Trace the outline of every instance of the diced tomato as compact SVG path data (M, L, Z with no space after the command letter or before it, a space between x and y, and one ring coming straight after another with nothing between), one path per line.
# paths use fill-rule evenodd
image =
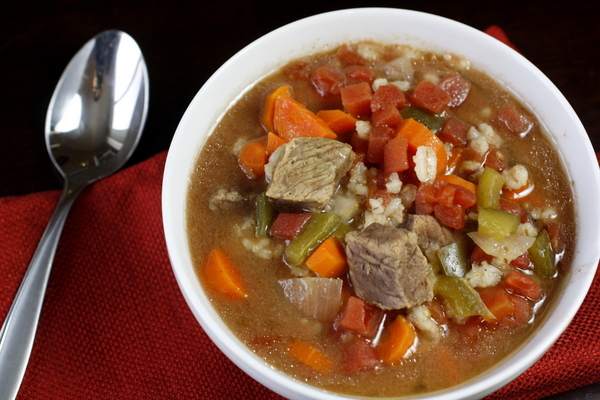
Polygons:
M311 82L321 97L328 98L340 95L340 88L344 83L344 76L336 69L325 66L320 66L312 73Z
M514 313L515 307L511 299L510 295L506 290L503 284L501 283L494 286L477 289L482 300L491 313L496 317L493 319L486 319L487 322L493 323L497 323L504 318Z
M367 160L372 163L379 163L383 162L384 156L384 152L385 146L391 138L394 132L392 128L385 126L373 126L370 131L369 144L368 142Z
M454 204L459 205L465 209L466 209L476 204L477 199L476 194L469 190L461 186L457 186L456 191L454 195Z
M349 65L365 65L367 62L358 52L355 48L346 43L344 43L338 48L337 52L337 56L342 60Z
M472 249L470 257L470 262L473 264L483 264L481 263L486 262L490 263L492 261L493 257L482 250L480 246L476 245Z
M411 94L409 99L412 104L432 112L435 114L440 114L447 106L450 100L450 96L443 90L432 82L425 80L419 82Z
M313 67L311 63L307 61L297 61L289 63L287 66L285 66L283 71L286 77L292 80L309 80L311 76L312 69Z
M533 121L516 107L515 103L509 102L499 110L499 118L513 134L521 136L525 136L531 129L533 125Z
M501 198L499 204L499 209L519 216L522 222L526 222L527 218L527 214L520 204L516 202Z
M344 308L340 315L338 323L340 327L352 330L367 338L373 338L377 332L379 324L380 324L383 318L383 311L376 307L368 304L364 300L354 296L350 296L345 303Z
M366 82L370 84L374 81L376 77L376 73L372 68L359 66L350 66L345 69L345 75L349 82Z
M403 120L401 115L397 108L393 104L388 104L381 109L374 111L371 117L371 121L374 126L388 126L394 128Z
M512 314L502 319L499 323L504 326L512 328L516 328L521 326L527 323L531 318L532 313L532 309L527 299L523 297L510 293L510 299L514 306L515 310Z
M465 215L465 211L462 207L458 205L450 206L443 206L437 203L434 207L434 216L443 224L451 228L456 229L463 229L466 223Z
M426 215L431 214L434 210L435 202L431 200L435 198L433 194L434 190L432 184L421 184L418 189L416 195L414 203L415 205L415 210L416 214L422 215Z
M490 149L486 155L484 165L493 169L499 172L501 172L508 167L508 162L504 156L499 150L492 146L490 146Z
M438 137L445 142L450 143L456 146L462 146L466 145L467 141L467 135L470 125L456 117L452 116L444 124L438 133Z
M344 349L342 361L342 370L347 373L351 373L360 370L375 368L381 364L381 360L377 356L375 349L368 341L359 337L355 337Z
M529 270L533 268L533 266L529 252L526 251L525 253L515 259L512 260L509 264L510 266L523 270Z
M535 300L539 299L542 294L542 289L538 283L528 276L519 271L513 270L508 275L505 280L505 284L508 289L531 300Z
M361 82L340 88L342 103L347 112L355 116L366 115L370 114L370 105L372 94L371 86L366 82Z
M488 335L488 333L496 328L495 326L485 322L481 317L471 317L464 322L465 323L455 325L456 330L459 334L460 338L466 343L473 343L479 340L480 337L483 336Z
M548 233L551 246L554 253L559 254L563 252L565 244L562 238L562 223L554 222L547 225L546 229Z
M383 160L384 168L384 172L389 173L406 171L409 167L408 158L408 139L398 136L389 141L384 148L384 156Z
M393 105L400 110L406 106L406 98L404 94L398 86L391 84L381 86L376 90L371 99L371 111L374 112L383 109L387 105Z
M463 103L466 99L470 91L471 86L470 82L460 76L460 75L454 74L445 78L438 86L443 90L449 95L450 99L448 103L448 107L456 107Z
M358 154L366 154L368 150L369 141L365 139L360 138L357 132L353 132L350 138L350 143L352 147L354 152Z
M311 213L292 213L280 212L271 225L270 230L270 234L276 238L285 239L293 239L302 229L311 216Z

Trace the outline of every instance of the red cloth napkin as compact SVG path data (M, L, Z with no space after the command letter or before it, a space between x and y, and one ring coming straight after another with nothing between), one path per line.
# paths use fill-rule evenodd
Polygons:
M88 187L76 201L67 220L56 256L32 355L18 399L96 399L100 400L129 399L280 399L282 398L251 379L224 356L210 340L195 319L181 295L170 266L162 230L161 207L161 184L166 151ZM566 332L542 359L512 383L491 395L488 399L536 399L600 381L600 275L597 276L583 306ZM59 191L48 191L24 196L0 198L0 321L4 320L17 289L59 196ZM490 33L503 33L498 27Z

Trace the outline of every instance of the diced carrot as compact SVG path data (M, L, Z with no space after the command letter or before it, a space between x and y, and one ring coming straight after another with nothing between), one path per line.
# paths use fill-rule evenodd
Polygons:
M454 174L450 174L446 175L439 175L435 180L442 180L449 183L460 186L466 189L475 194L477 193L477 185L469 181Z
M367 338L373 338L376 334L383 317L383 311L376 307L370 305L363 300L355 296L350 296L345 303L338 322L341 327L352 330Z
M342 103L346 111L351 114L357 116L366 115L370 114L370 105L372 94L371 86L366 82L355 83L341 88L340 91Z
M205 283L213 293L232 299L242 299L248 296L247 291L240 275L234 264L224 251L220 248L216 248L207 255L202 271L202 275Z
M377 110L372 113L371 118L371 123L375 126L388 126L394 128L400 123L403 119L401 115L396 106L392 104L388 104L382 108Z
M471 85L469 81L463 78L457 74L452 74L444 79L438 86L449 95L450 99L448 103L448 107L456 107L463 103L466 99L470 91Z
M239 165L247 176L254 179L264 177L264 165L268 162L267 145L265 138L261 138L261 139L250 141L243 146L238 156Z
M370 131L367 154L367 160L372 163L379 163L383 162L384 158L384 151L386 144L390 141L393 134L393 129L389 127L385 126L373 126Z
M326 66L320 66L312 73L311 82L321 97L328 98L340 95L340 88L344 83L344 76L337 69Z
M439 114L444 111L451 99L451 97L443 90L435 84L427 80L423 80L418 83L409 98L411 103L416 106L423 108L436 114Z
M274 122L275 104L275 100L281 95L291 96L291 89L289 85L284 85L276 88L266 97L261 118L261 122L264 128L269 132L275 132Z
M275 237L282 239L293 239L302 229L311 216L311 213L292 213L280 212L275 218L270 228L270 234Z
M269 131L267 135L267 142L266 147L267 157L269 157L277 148L286 143L285 139L281 138L281 137L274 133Z
M384 169L385 173L401 172L406 170L409 168L408 157L408 141L405 137L397 136L386 143L384 150L384 155L383 159Z
M399 125L396 131L397 135L405 137L408 139L409 148L412 152L416 152L417 147L422 146L429 146L435 150L437 161L437 169L438 175L445 171L447 163L447 153L443 142L428 128L423 124L411 118L409 118L402 121Z
M341 242L334 236L330 236L317 247L310 255L306 261L306 264L308 268L322 277L329 278L335 278L340 277L347 273L348 269L348 263L346 257L345 251Z
M376 77L376 73L372 68L360 66L349 66L344 71L346 78L352 82L366 82L370 84L374 81Z
M450 143L456 146L462 146L466 145L467 141L467 134L470 128L470 125L456 117L452 116L444 122L444 123L438 134L438 137L445 142Z
M288 95L280 95L275 101L274 124L275 128L275 132L287 141L297 137L321 137L335 139L337 136L327 125L323 120L299 102Z
M332 359L321 352L314 346L306 342L298 340L293 340L288 347L288 352L297 359L297 360L310 367L322 374L326 374L330 372L334 365L334 363Z
M381 364L381 360L378 358L374 347L366 340L360 337L356 336L351 341L344 349L342 360L342 370L347 373L351 373L356 371L375 368Z
M416 339L416 333L415 329L409 321L403 315L398 315L394 321L384 329L380 340L376 348L379 357L386 363L393 363L402 359L413 345Z
M388 105L392 105L399 109L405 108L406 104L406 98L404 94L398 86L391 84L381 86L376 90L371 99L370 107L372 112L376 111L381 110Z
M350 132L356 129L356 125L357 119L353 116L341 110L334 109L332 110L321 110L317 112L317 116L325 121L330 128L334 132L338 135L342 135Z
M496 323L515 312L515 307L511 299L510 295L506 290L503 284L500 283L495 286L477 289L482 300L491 313L496 317L493 319L486 319L487 322L492 323Z
M518 271L514 270L508 274L505 280L505 284L508 289L514 292L530 299L531 300L535 300L539 299L542 294L542 289L538 283L528 276Z
M500 109L498 117L505 124L509 131L516 135L521 136L525 136L531 129L533 125L533 121L527 116L517 108L517 107L513 102L509 102L504 106Z

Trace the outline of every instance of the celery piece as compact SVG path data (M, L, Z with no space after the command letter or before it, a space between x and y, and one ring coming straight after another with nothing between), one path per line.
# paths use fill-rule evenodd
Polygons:
M324 213L317 213L312 216L299 234L291 240L284 253L286 262L293 266L297 266L304 263L311 251L334 232L338 227L340 223L340 218L334 214Z
M436 278L434 288L435 292L443 298L453 314L459 317L467 317L479 315L487 319L491 319L495 318L494 316L485 305L477 292L469 283L465 278L453 276L441 275Z
M411 118L421 123L433 132L436 133L441 129L445 121L441 116L436 115L424 110L414 106L410 106L401 110L400 113L404 119Z
M534 271L537 275L551 277L556 274L555 255L552 249L548 233L544 228L538 234L534 242L528 251L534 266Z
M437 250L435 251L439 259L445 274L449 276L464 277L469 268L469 259L467 242L463 241L458 241Z
M258 237L265 237L268 235L268 231L275 214L275 210L269 201L265 193L263 191L258 197L256 201L256 216L255 235Z
M487 236L500 240L516 232L520 224L520 217L515 214L501 210L479 207L478 210L478 232Z
M478 206L486 208L498 209L501 191L505 181L505 179L500 173L489 167L485 167L482 173L478 184L477 193L477 202Z

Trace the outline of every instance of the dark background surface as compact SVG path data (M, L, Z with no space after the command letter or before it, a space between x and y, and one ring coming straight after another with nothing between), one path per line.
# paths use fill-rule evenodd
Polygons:
M70 1L53 1L33 0L16 2L11 6L6 5L0 13L0 196L17 195L60 188L46 151L44 139L44 124L48 103L60 75L73 55L94 35L106 29L121 29L133 36L138 42L145 56L150 76L150 101L149 116L141 142L128 165L140 162L168 147L180 119L196 92L219 66L243 47L264 34L282 25L313 14L337 9L370 6L405 8L432 13L456 20L482 30L491 25L499 25L524 55L549 77L562 92L578 114L592 140L596 151L600 150L600 25L597 20L599 7L592 2L541 2L371 1L306 1L293 3L269 0L169 1L146 0Z
M450 18L482 30L491 25L501 26L519 50L553 81L571 104L585 126L596 151L600 151L600 27L598 21L598 7L592 2L543 2L369 1L319 1L307 0L302 2L221 0L217 1L159 1L155 0L87 1L37 1L16 1L11 5L5 4L0 14L0 197L61 188L52 167L44 143L44 122L48 104L56 83L70 59L91 37L106 29L123 29L138 41L147 63L150 79L150 101L149 116L140 145L127 165L138 163L168 148L179 121L196 92L218 67L243 47L264 34L282 25L313 14L345 8L376 6L404 8L427 12ZM557 399L594 398L593 387L552 398Z

